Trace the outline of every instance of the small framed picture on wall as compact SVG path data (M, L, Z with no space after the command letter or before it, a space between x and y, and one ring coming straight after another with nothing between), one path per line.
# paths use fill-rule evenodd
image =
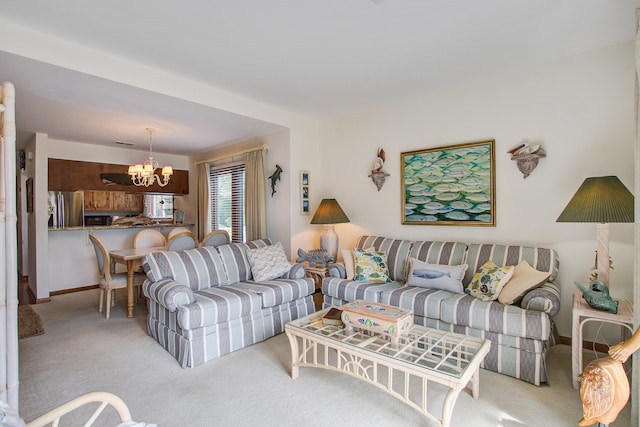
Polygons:
M33 212L33 179L29 177L26 181L26 208L29 213Z
M310 207L309 198L310 194L309 177L309 171L301 170L300 173L300 191L301 215L310 215Z

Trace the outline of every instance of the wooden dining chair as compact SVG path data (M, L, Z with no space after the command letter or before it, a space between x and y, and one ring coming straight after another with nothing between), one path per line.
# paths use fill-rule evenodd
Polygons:
M137 233L134 238L133 247L136 248L161 247L165 246L167 241L164 235L160 232L156 230L152 229L144 229Z
M133 247L136 248L163 247L162 248L166 247L167 241L164 235L160 232L156 230L152 229L144 229L137 233L134 238ZM143 268L140 262L136 262L136 271L140 273L145 273ZM142 298L142 288L140 286L138 294Z
M167 236L167 240L179 233L185 232L189 232L190 231L188 228L184 227L177 227L170 230Z
M189 231L185 231L172 235L174 236L169 237L167 241L166 250L171 251L193 249L198 247L198 241L196 235Z
M115 297L112 301L112 294L115 290L127 287L127 273L122 273L112 274L109 268L111 264L110 256L108 251L100 239L95 234L88 234L94 248L97 260L99 273L101 277L99 282L100 290L99 312L102 313L104 302L106 319L109 319L111 306L115 304ZM134 286L140 286L143 282L146 276L139 273L134 273ZM106 294L106 303L105 301Z
M207 246L211 246L215 247L226 244L230 243L230 237L227 231L218 229L216 229L208 233L202 240L199 247Z

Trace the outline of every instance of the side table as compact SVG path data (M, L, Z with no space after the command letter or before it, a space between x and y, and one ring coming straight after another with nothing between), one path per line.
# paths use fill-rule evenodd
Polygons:
M318 295L321 295L321 291L323 278L327 277L329 271L328 267L313 267L309 266L308 262L304 262L307 277L314 279L315 285L314 299L316 306L316 310L321 309L322 304L322 300L317 301Z
M618 313L614 314L606 311L598 310L593 308L585 301L580 292L575 292L573 296L572 323L572 376L573 386L575 389L579 388L578 376L581 375L583 368L583 330L585 324L591 321L595 321L619 325L627 329L622 329L622 340L628 338L629 333L633 333L633 306L631 301L627 300L619 299Z

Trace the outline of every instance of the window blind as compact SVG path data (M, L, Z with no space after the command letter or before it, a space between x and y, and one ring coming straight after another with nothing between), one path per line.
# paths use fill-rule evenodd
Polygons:
M229 233L232 242L243 242L245 233L244 206L244 199L245 163L236 163L234 164L210 168L210 174L211 192L210 196L211 204L211 223L213 228L225 230Z

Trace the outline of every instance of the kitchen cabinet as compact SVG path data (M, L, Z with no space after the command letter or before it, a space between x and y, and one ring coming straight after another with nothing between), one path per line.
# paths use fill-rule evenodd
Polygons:
M156 194L165 194L182 195L189 194L189 170L174 169L168 185L161 187L156 183L149 187L132 185L128 172L128 165L91 162L61 159L48 158L48 191L97 191L122 192L136 194L143 194L149 192Z
M144 195L142 194L128 194L129 198L129 211L134 212L142 212L144 208Z
M95 191L84 191L84 211L109 211L113 210L113 192Z
M136 212L142 212L143 208L143 194L133 194L122 192L113 192L113 211Z

